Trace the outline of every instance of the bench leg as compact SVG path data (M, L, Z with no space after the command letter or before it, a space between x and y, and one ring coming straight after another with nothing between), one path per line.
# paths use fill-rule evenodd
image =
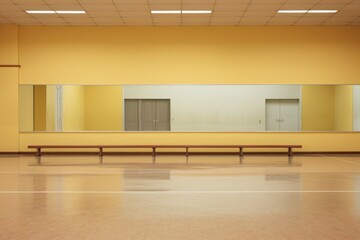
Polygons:
M154 147L151 149L153 150L152 153L153 164L157 163L156 162L156 148Z
M293 156L288 156L288 164L291 165L292 163Z
M189 156L188 147L186 147L186 164L188 164L188 158Z
M239 154L240 164L243 164L243 154L244 156L243 152L243 148L239 148Z
M37 148L37 150L35 156L37 160L38 164L41 164L41 148Z
M288 156L293 156L292 148L288 148Z

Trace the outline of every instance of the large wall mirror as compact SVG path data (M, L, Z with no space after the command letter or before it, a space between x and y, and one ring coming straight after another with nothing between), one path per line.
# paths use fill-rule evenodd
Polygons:
M135 131L214 132L270 131L360 131L360 85L188 85L133 85L111 86L79 85L19 85L19 99L20 131L24 132L41 131Z

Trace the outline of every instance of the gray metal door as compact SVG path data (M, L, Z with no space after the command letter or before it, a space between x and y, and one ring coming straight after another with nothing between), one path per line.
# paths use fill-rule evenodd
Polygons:
M170 131L170 99L125 99L125 112L124 110L125 118L125 131Z
M156 131L170 131L170 100L168 99L162 99L160 100L155 100L155 125Z
M129 99L125 99L125 107L124 111L125 117L125 122L124 127L125 125L125 131L139 131L139 115L138 100Z

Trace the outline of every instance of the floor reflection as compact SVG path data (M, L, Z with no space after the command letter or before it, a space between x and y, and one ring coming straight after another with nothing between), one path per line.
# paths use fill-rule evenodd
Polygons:
M246 156L246 161L239 165L239 158L235 156L192 156L189 164L184 163L183 158L172 156L160 156L155 166L147 156L131 157L106 157L100 165L99 158L94 156L84 157L46 157L39 166L34 157L0 157L0 233L1 239L139 239L304 239L345 239L353 240L360 238L360 156L315 156L295 156L290 165L284 156Z

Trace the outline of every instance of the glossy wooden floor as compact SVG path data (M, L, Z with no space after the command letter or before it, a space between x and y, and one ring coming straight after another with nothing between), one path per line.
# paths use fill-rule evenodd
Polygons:
M189 165L184 164L184 156L159 156L155 165L151 164L151 156L105 156L103 164L98 164L99 159L95 156L56 156L45 156L41 165L37 165L35 157L25 156L0 156L0 239L37 239L97 239L145 240L200 239L269 239L284 240L299 239L303 240L312 239L321 240L360 239L360 156L338 156L315 155L311 156L295 156L290 166L286 156L245 156L244 165L239 165L237 156L191 156Z

